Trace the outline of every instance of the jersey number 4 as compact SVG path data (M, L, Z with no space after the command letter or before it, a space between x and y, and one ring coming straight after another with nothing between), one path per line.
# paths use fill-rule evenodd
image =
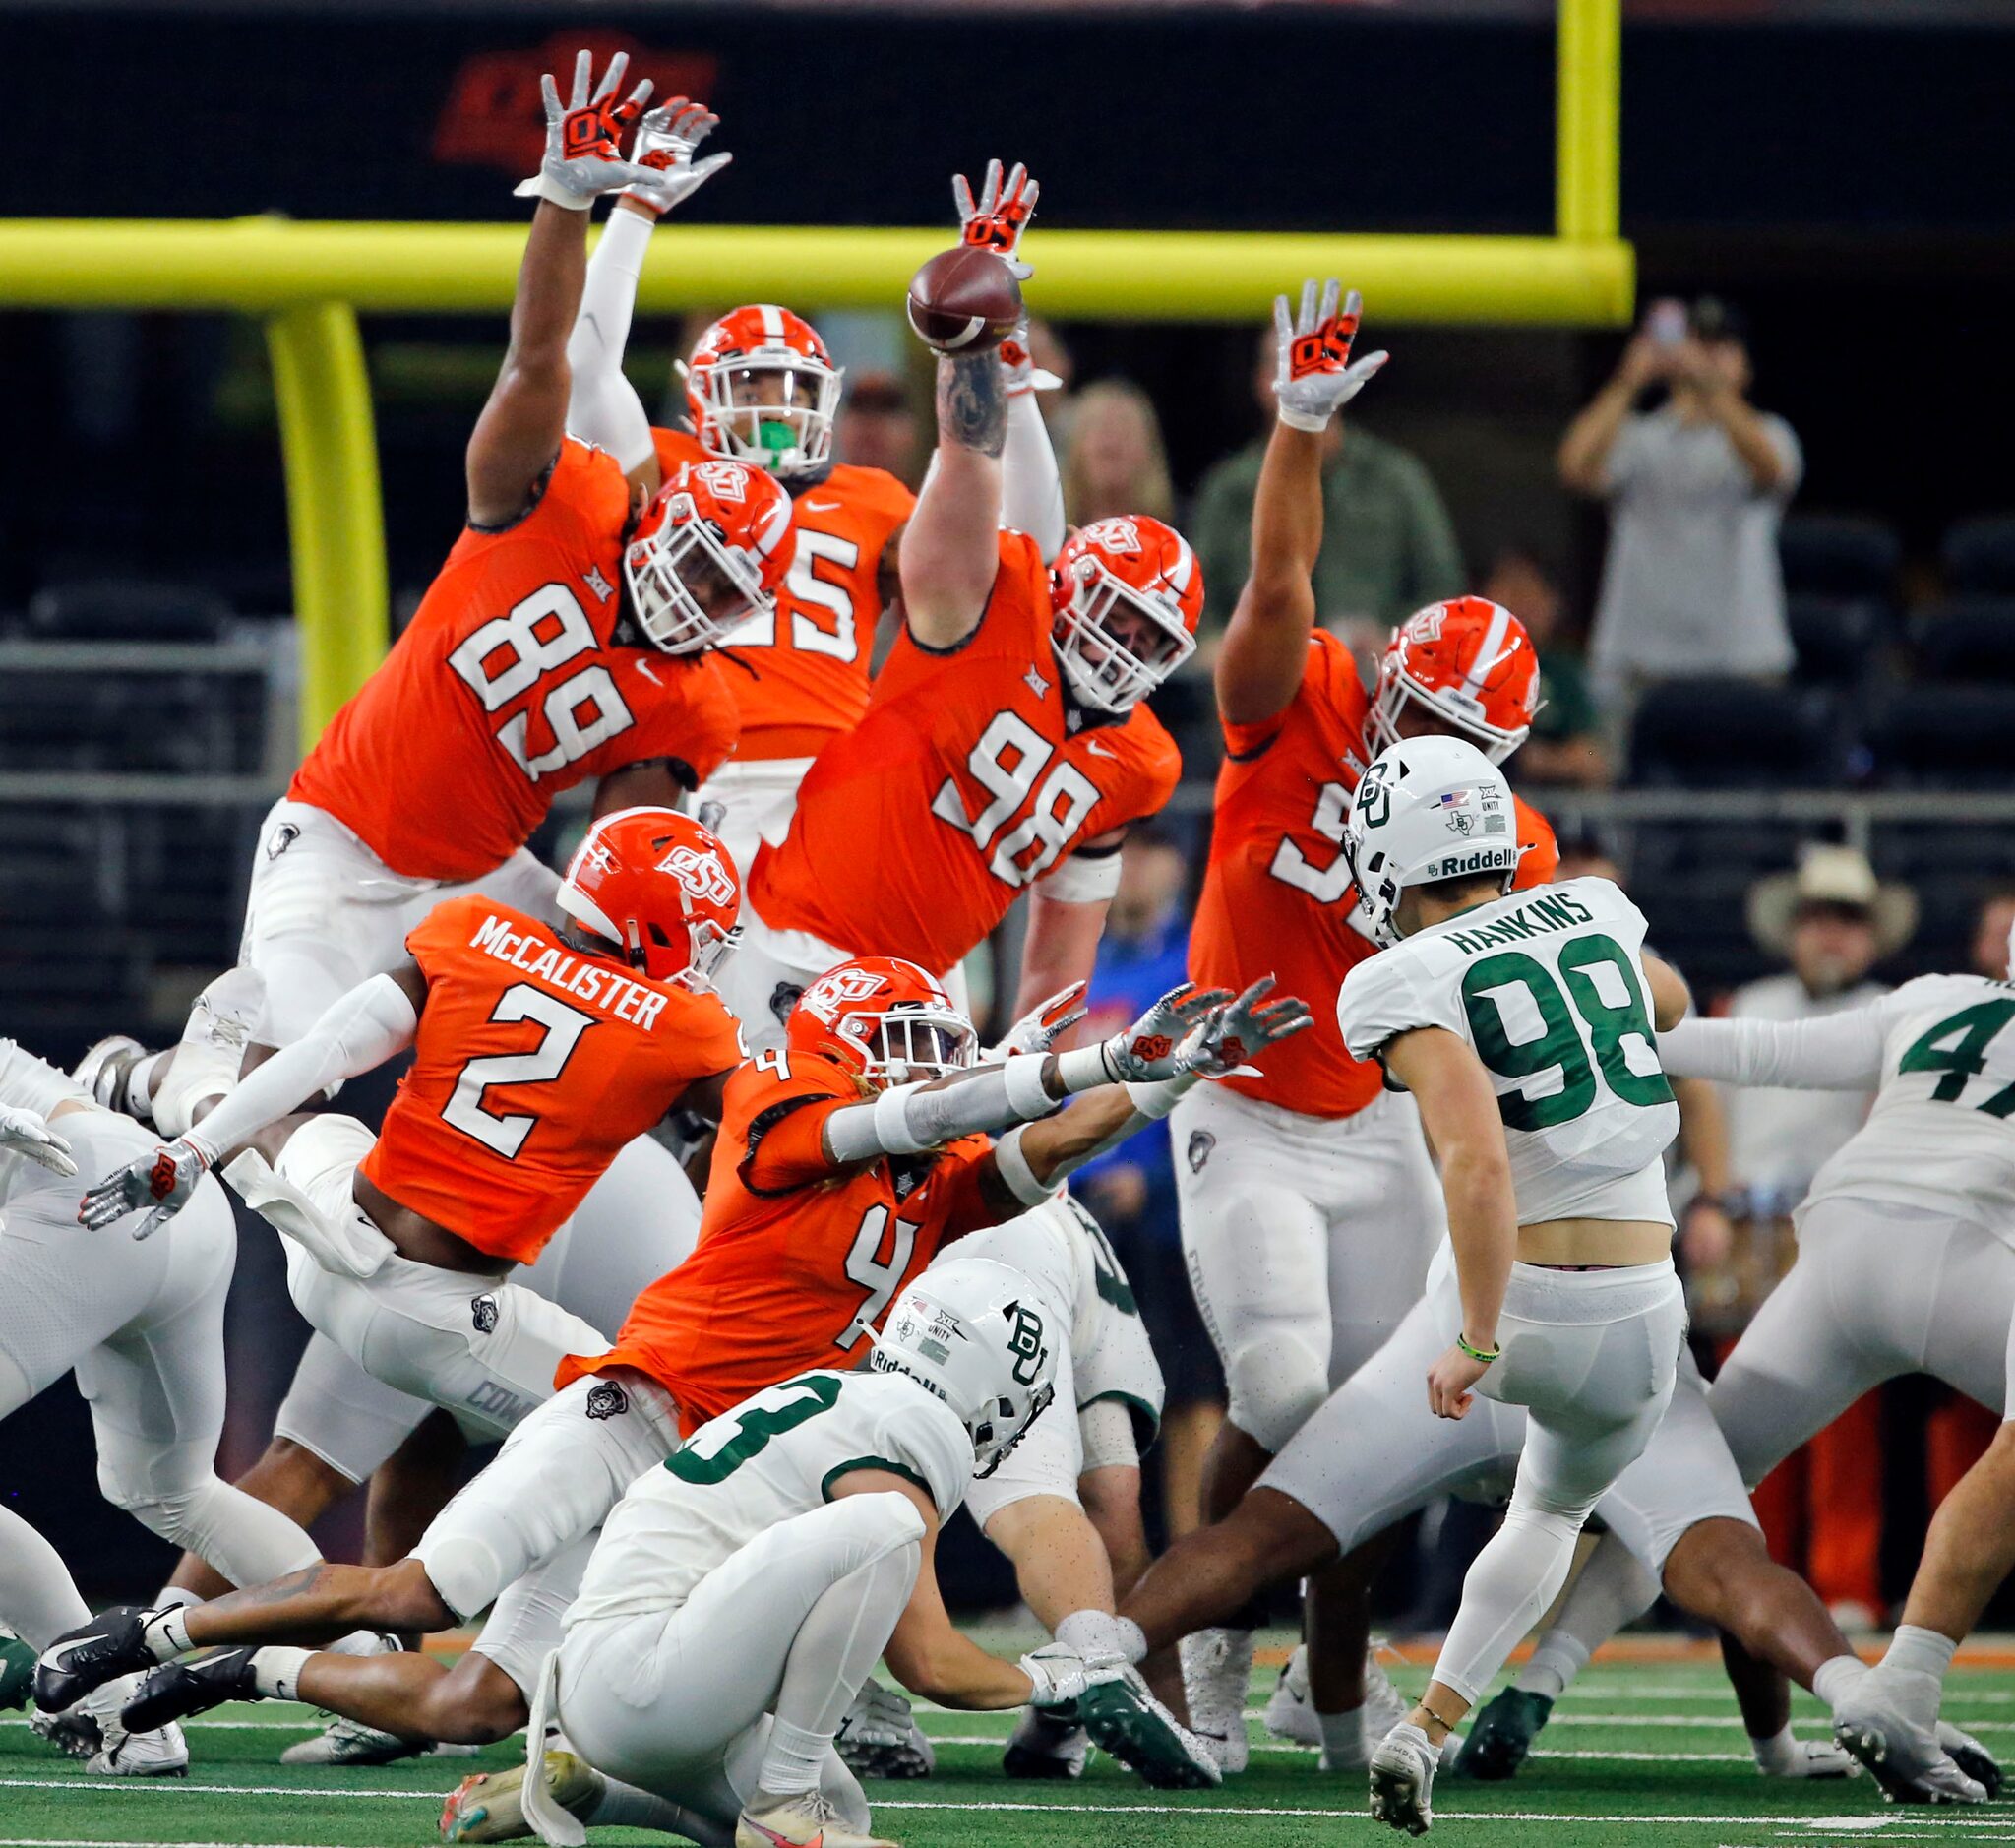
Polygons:
M527 1052L472 1058L464 1064L442 1113L443 1121L470 1136L508 1160L515 1158L539 1118L532 1114L496 1115L485 1107L485 1092L492 1086L530 1084L559 1078L594 1017L528 984L519 983L505 991L489 1018L499 1024L533 1021L546 1028L539 1042Z
M834 1345L847 1352L872 1331L890 1304L913 1256L916 1228L912 1223L892 1217L888 1207L878 1203L865 1214L843 1265L845 1277L868 1292Z
M535 685L542 676L597 646L592 626L578 599L566 585L554 582L521 600L506 615L482 624L449 655L449 665L475 692L486 712L494 712ZM581 758L631 726L634 718L606 665L596 662L552 686L537 704L554 743L534 757L529 747L530 705L511 716L497 729L498 740L532 782Z
M1065 852L1100 799L1100 790L1069 761L1058 762L1037 790L1037 781L1055 754L1053 744L1017 714L1005 709L993 716L967 758L967 770L992 799L976 816L969 816L955 779L947 777L932 801L932 815L970 835L988 862L991 874L1016 890L1041 878ZM1012 829L1007 826L1033 792L1029 813Z
M1931 1101L1959 1102L1970 1080L1984 1069L1988 1047L2015 1017L2015 1000L1998 1000L1978 1004L1945 1018L1923 1034L1901 1057L1898 1073L1936 1072L1941 1075L1931 1093ZM2005 1119L2015 1114L2015 1083L2007 1084L1981 1098L1974 1107L1990 1116Z

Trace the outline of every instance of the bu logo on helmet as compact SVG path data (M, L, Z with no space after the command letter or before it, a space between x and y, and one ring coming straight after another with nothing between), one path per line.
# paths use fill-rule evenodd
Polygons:
M1138 530L1133 521L1123 517L1110 517L1094 523L1085 528L1079 536L1112 552L1138 555L1143 549Z
M747 499L747 471L738 463L721 459L694 465L692 473L720 500L740 503Z
M1008 1307L1013 1320L1008 1341L1009 1352L1015 1357L1011 1375L1016 1383L1024 1386L1033 1385L1046 1352L1043 1342L1043 1326L1040 1317L1018 1302Z
M881 990L884 978L871 972L857 969L844 968L833 971L817 982L804 992L800 1003L813 1015L829 1025L842 1008L870 998Z
M737 888L715 852L682 844L672 849L655 870L672 875L683 889L699 899L715 904L727 904L735 898Z

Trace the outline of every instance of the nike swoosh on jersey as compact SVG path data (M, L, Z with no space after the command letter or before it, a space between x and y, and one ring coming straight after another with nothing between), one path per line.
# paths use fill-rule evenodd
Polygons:
M1087 742L1087 750L1089 754L1111 759L1116 759L1118 754L1095 740Z
M803 504L805 510L813 512L838 511L843 504L838 502L816 502L808 499Z

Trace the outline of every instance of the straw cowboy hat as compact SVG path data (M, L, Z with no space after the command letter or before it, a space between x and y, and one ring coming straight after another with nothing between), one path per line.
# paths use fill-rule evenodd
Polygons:
M1852 847L1815 843L1801 849L1797 870L1768 877L1751 888L1747 900L1747 920L1753 938L1765 949L1777 955L1788 954L1793 925L1799 908L1811 903L1865 910L1875 930L1878 959L1892 955L1912 938L1920 910L1915 893L1905 885L1879 882L1865 855Z

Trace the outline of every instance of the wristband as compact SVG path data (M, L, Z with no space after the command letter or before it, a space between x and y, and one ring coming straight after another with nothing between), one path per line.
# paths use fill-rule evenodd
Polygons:
M1192 1072L1183 1074L1173 1078L1153 1081L1130 1081L1125 1085L1136 1113L1150 1120L1158 1121L1167 1117L1176 1105L1199 1080L1197 1075Z
M519 183L514 190L514 197L542 199L568 210L585 213L591 210L594 203L593 196L581 197L542 172Z
M1470 1358L1487 1366L1501 1357L1501 1345L1495 1346L1488 1350L1480 1349L1469 1342L1464 1332L1459 1329L1455 1339L1459 1350Z
M1292 410L1284 404L1280 404L1277 411L1278 421L1298 431L1318 434L1325 430L1330 419L1329 412L1318 415Z
M1057 1055L1059 1078L1066 1095L1072 1095L1116 1080L1105 1047L1101 1044L1092 1047L1075 1049Z
M1061 1100L1051 1095L1043 1077L1049 1056L1042 1054L1015 1054L1008 1057L1002 1066L1004 1087L1008 1106L1024 1121L1034 1120L1048 1115L1057 1108Z

